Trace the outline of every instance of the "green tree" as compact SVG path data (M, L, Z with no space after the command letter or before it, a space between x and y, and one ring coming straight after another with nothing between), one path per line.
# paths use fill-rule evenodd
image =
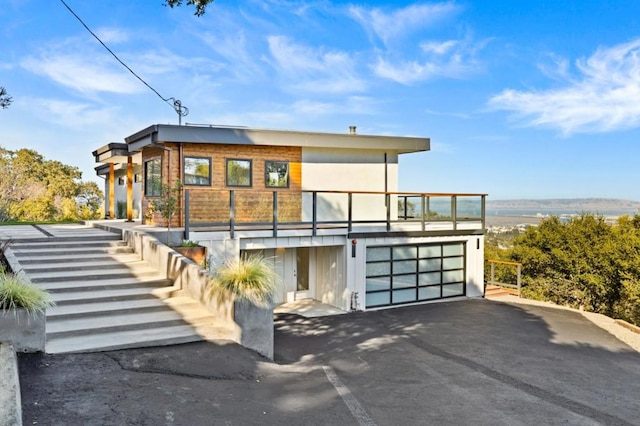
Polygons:
M542 221L538 227L530 227L524 234L513 239L513 247L505 253L509 259L523 263L523 296L543 300L618 317L640 324L640 249L640 216L623 216L613 225L607 223L601 215L581 214L566 222L554 217Z
M12 97L8 94L5 88L5 87L0 86L0 106L2 109L6 109L10 105L12 101Z
M205 12L206 7L215 0L187 0L185 4L189 6L190 5L194 5L196 10L194 14L197 16L202 16ZM184 0L165 0L164 5L172 8L177 6L181 6Z
M0 147L0 221L14 220L43 221L94 219L99 218L103 194L94 182L81 182L82 174L78 168L56 161L48 160L34 150L24 149L11 151Z
M180 198L182 187L182 183L176 180L173 186L166 184L162 184L159 198L150 202L151 210L154 212L159 212L161 216L165 219L167 228L167 238L166 242L169 246L170 231L172 218L180 211Z

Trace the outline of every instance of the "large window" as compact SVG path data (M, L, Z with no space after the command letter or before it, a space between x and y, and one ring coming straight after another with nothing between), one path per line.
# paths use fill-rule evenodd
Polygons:
M375 307L417 302L457 296L462 296L466 294L465 281L465 243L458 243L408 245L398 246L368 247L366 253L366 307Z
M161 162L160 157L144 162L145 191L144 192L146 197L155 197L160 196L161 192L161 184L162 180L161 173Z
M268 187L285 188L289 187L289 163L280 161L265 161L265 185Z
M185 156L183 163L183 181L185 185L192 185L211 186L211 157L195 157Z
M227 186L250 187L252 186L252 160L236 159L226 159L226 182Z

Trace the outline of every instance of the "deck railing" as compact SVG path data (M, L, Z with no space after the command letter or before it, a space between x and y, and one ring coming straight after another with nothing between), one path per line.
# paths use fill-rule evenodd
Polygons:
M393 227L399 224L411 224L414 230L423 231L443 226L456 231L465 223L477 223L476 229L485 230L485 194L461 194L343 191L266 191L187 189L185 193L185 230L187 239L191 230L228 231L233 239L237 230L270 230L275 238L282 229L309 229L315 237L319 229L344 228L349 232L391 232Z
M490 278L487 282L487 284L495 285L505 287L513 288L517 290L518 297L521 297L522 281L521 277L522 273L522 264L518 262L507 261L491 259L486 261L490 266ZM504 265L509 268L515 268L515 278L516 282L502 282L496 281L495 274L495 269L496 265Z

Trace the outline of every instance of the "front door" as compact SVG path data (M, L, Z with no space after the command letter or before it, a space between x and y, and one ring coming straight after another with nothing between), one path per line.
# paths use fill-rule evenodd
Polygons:
M309 255L310 249L307 247L300 247L295 249L296 255L296 259L294 273L296 287L295 298L297 300L311 298L313 297L310 286L309 261L310 256Z

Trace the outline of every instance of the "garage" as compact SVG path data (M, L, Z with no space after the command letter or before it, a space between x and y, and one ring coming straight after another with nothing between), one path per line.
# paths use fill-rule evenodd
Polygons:
M384 246L369 246L366 250L366 308L372 308L390 306L462 296L466 295L466 268L466 242L448 242L438 243Z

